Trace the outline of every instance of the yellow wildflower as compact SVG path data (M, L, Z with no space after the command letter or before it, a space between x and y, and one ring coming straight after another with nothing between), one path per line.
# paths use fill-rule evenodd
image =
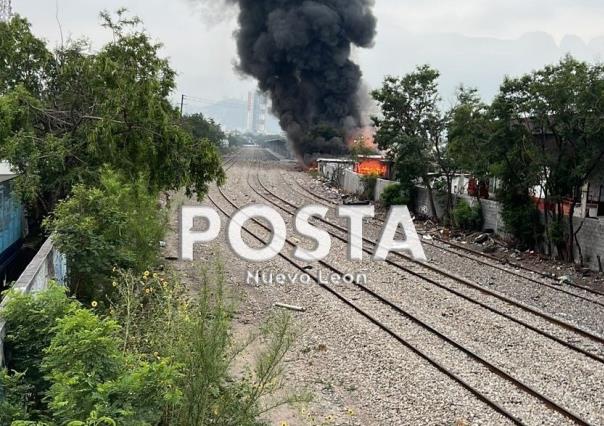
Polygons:
M98 302L94 301L92 301L91 305L94 309L95 308L98 306Z

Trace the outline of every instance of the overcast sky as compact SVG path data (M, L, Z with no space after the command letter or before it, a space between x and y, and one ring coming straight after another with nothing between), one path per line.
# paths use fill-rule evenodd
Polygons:
M604 6L599 0L377 0L375 10L378 20L378 34L374 48L355 52L370 86L377 87L386 74L402 75L421 63L429 63L442 71L442 94L447 99L451 98L455 87L461 83L478 87L485 98L489 99L495 94L503 76L507 74L516 75L557 60L568 50L584 60L598 61L604 57ZM209 100L232 98L244 99L248 90L254 87L254 82L237 75L232 69L236 54L232 33L236 27L235 19L227 19L209 26L191 0L57 0L59 18L65 39L86 36L97 49L109 36L99 25L98 12L102 9L114 10L123 6L142 18L149 33L165 45L164 53L178 72L178 92ZM54 46L60 39L55 0L13 0L14 9L32 22L34 32Z

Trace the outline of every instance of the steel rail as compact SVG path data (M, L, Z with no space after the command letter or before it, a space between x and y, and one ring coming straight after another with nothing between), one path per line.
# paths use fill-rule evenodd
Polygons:
M473 304L477 305L494 313L508 320L518 324L536 333L554 341L569 349L573 350L598 362L604 363L604 358L598 355L588 351L524 321L516 318L511 315L501 311L462 293L443 284L392 261L386 260L388 264L413 275L427 282L453 294ZM248 186L257 194L264 199L290 215L296 214L286 209L277 203L273 202L254 188L250 183L248 178ZM287 201L283 200L266 188L260 180L258 175L256 175L259 183L265 191L281 201L287 203ZM347 239L326 230L331 235L343 242L347 243ZM321 221L341 231L345 231L344 229L327 221ZM370 250L363 248L364 253L373 254ZM295 205L289 203L292 207ZM315 219L321 220L319 217Z
M545 283L536 279L505 268L499 265L446 248L425 240L424 243L434 247L480 263L506 273L552 289L587 301L604 307L604 303L589 298L566 290L551 284ZM500 259L494 256L473 249L454 242L441 239L442 238L431 236L437 241L443 244L446 244L479 257L483 257L499 263L501 263ZM556 280L552 276L544 272L535 270L515 262L507 262L510 266L536 274L550 280ZM294 184L305 192L318 199L336 206L339 204L330 199L314 193L300 185L298 181L294 178L293 180ZM572 283L566 285L600 296L604 296L604 292L582 285ZM380 223L385 222L377 217L375 220ZM281 179L287 182L281 173ZM419 234L424 235L427 233L418 232Z
M393 253L395 256L418 265L438 274L446 277L480 292L496 298L557 325L596 342L599 344L604 344L604 337L598 335L590 331L574 325L568 322L550 315L500 293L486 288L463 277L461 277L424 262L419 261L403 253ZM452 292L456 291L449 288L424 275L391 260L387 258L386 263L396 267L433 284ZM270 191L258 177L258 182L264 190L282 202L297 210L301 208ZM316 218L321 222L345 233L349 231L348 230L325 219ZM582 349L574 347L578 352L604 363L604 359L598 356ZM374 246L378 243L363 236L363 241ZM573 346L562 340L550 335L560 343ZM461 297L468 298L468 295L456 294ZM482 306L490 310L494 309L487 306ZM372 253L371 251L363 249L366 253ZM481 302L474 301L476 304ZM470 297L468 300L473 301Z
M589 423L578 415L560 405L535 389L509 374L464 346L443 334L397 305L355 281L354 284L362 290L387 306L430 332L481 364L500 377L508 381L523 391L539 400L551 409L565 416L578 424L589 425ZM316 276L309 274L315 282L385 331L450 377L454 379L482 400L517 424L523 424L521 420L516 417L500 405L470 385L457 375L405 340L390 328L354 304L330 287L322 283ZM280 256L300 270L308 274L307 270L287 256L280 253ZM231 200L224 192L222 188L218 188L219 193L235 209L241 208ZM334 272L343 275L337 268L324 261L319 261L321 265ZM257 220L252 219L251 220L270 234L273 230ZM228 217L230 217L209 195L210 201ZM258 240L262 240L255 234L247 229L248 233ZM297 245L286 237L286 242L293 247ZM266 245L266 241L261 241Z

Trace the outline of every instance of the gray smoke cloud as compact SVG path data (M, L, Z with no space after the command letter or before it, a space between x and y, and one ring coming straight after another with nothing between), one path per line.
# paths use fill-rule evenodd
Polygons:
M195 14L199 16L206 25L212 27L224 21L228 21L236 15L236 9L230 6L235 3L230 0L188 0Z
M239 71L257 79L260 90L267 93L272 101L273 112L279 119L281 127L287 134L297 154L303 157L309 154L322 153L338 154L347 151L345 137L368 121L363 115L363 100L359 95L362 91L362 74L359 66L352 61L351 56L353 46L365 48L372 46L376 31L376 19L372 11L374 0L226 0L227 4L239 5L239 28L235 35L237 40L239 59L237 67Z

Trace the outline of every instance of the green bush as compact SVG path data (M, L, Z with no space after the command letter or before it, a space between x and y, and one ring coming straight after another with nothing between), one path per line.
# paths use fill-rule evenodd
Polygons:
M49 299L66 308L53 310L54 314L39 310L27 310L31 324L46 324L47 337L35 349L38 354L23 352L23 358L33 356L39 364L38 371L46 380L44 390L31 399L29 394L41 392L30 386L24 374L1 372L0 387L6 396L0 405L3 410L0 424L29 425L118 425L149 426L161 424L180 426L197 425L262 425L261 417L266 411L284 404L309 401L308 394L292 395L284 391L281 364L294 339L291 316L278 315L269 320L260 333L240 345L232 337L233 306L224 290L224 273L221 266L205 274L197 297L193 299L179 279L156 273L135 274L131 271L115 271L114 292L105 318L67 298L65 291L54 286L37 294L11 299L9 306ZM254 348L255 363L236 370L234 361L256 338L261 340L260 349ZM13 340L14 347L25 348L29 336L20 331ZM44 401L37 411L30 410L29 399ZM21 365L33 365L31 359Z
M58 321L55 336L46 351L43 366L52 384L47 396L53 420L61 424L76 420L85 421L98 416L113 419L117 424L140 425L154 425L159 423L166 405L177 401L180 395L174 388L177 372L175 365L168 359L151 362L142 362L121 351L120 325L112 319L102 319L89 310L79 309L74 313Z
M33 388L33 394L39 396L32 401L39 409L41 396L48 389L49 384L41 370L41 365L44 354L44 349L49 346L55 332L54 327L57 320L74 311L77 307L77 303L67 298L65 288L51 283L49 289L35 294L26 294L19 291L7 291L8 300L1 313L2 318L6 321L7 334L5 338L5 349L8 369L23 373L25 382Z
M389 207L397 205L408 205L410 200L408 196L403 189L402 185L399 183L393 183L385 187L381 195L381 202L385 207Z
M285 404L309 401L308 395L283 395L282 362L294 339L292 328L292 318L288 315L275 316L267 322L260 336L264 342L263 348L256 354L254 365L246 366L245 372L240 379L233 379L231 373L236 355L245 348L236 347L231 335L232 306L228 304L222 290L222 282L217 282L215 286L204 285L199 298L192 310L191 320L185 322L181 336L175 348L175 357L187 373L182 376L180 385L183 391L183 403L168 423L179 426L216 424L226 425L258 426L267 424L260 419L263 413Z
M27 384L24 377L25 373L17 373L9 374L7 370L0 370L0 425L10 425L12 420L17 419L29 420L31 414L34 409L31 399L28 396L32 394L33 390L31 385Z
M361 182L363 186L363 192L360 196L365 200L369 200L373 201L375 198L375 194L378 176L376 175L370 175L361 177Z
M502 214L502 218L505 224L506 231L514 236L520 244L521 248L535 247L543 236L544 229L540 221L540 213L532 199L526 194L517 194L513 192L506 193L502 191L499 195L503 205Z
M56 247L66 256L69 268L69 279L72 290L80 301L87 302L93 300L104 301L106 295L111 293L111 275L114 268L131 269L141 272L150 265L154 265L157 261L159 250L159 241L163 238L166 220L165 214L158 208L158 201L155 195L149 194L145 180L141 177L134 183L127 183L123 177L107 169L103 169L99 187L95 188L79 185L74 188L72 196L59 204L51 217L45 221L45 226L52 234Z
M158 425L167 408L177 404L181 394L176 385L180 367L169 358L161 359L150 355L141 360L141 354L124 351L120 325L114 320L101 318L67 297L65 290L53 284L49 289L33 295L12 292L3 316L7 321L7 345L10 350L12 372L0 370L0 425L9 424L13 421L26 425L28 421L37 421L46 424L103 424Z
M55 335L50 346L45 350L46 354L43 365L49 379L53 383L48 394L50 400L49 407L56 419L62 422L78 419L85 420L96 406L102 402L103 398L98 389L99 385L111 380L115 380L120 374L120 368L124 363L118 347L117 338L119 326L115 321L100 319L88 310L78 309L75 313L60 320L55 328Z
M118 271L113 283L115 291L110 300L110 315L123 326L121 330L124 351L149 354L157 354L163 357L172 356L174 347L182 331L182 326L190 317L191 297L184 285L175 277L169 277L164 274L152 273L146 271L141 274L136 274L131 271Z
M280 398L273 395L282 393L281 364L286 353L293 342L292 321L289 316L277 316L268 321L260 336L265 343L256 356L256 363L248 368L241 378L233 378L233 364L238 354L245 350L246 345L240 346L233 340L231 323L234 307L224 289L224 272L220 265L212 270L204 272L198 296L193 301L178 279L147 273L135 275L130 272L121 272L116 282L115 297L111 305L111 315L122 324L122 338L128 351L136 351L174 360L181 368L182 373L177 382L177 388L182 392L182 399L167 412L163 423L178 426L215 424L220 425L263 425L259 418L261 414L272 407L309 400L307 395L285 395Z
M549 224L548 230L548 235L551 242L557 247L566 243L567 237L564 230L564 225L558 221L554 221Z
M474 206L470 206L466 201L462 199L457 204L453 210L453 217L455 225L460 228L466 230L478 230L482 229L483 222L482 209L479 203Z

